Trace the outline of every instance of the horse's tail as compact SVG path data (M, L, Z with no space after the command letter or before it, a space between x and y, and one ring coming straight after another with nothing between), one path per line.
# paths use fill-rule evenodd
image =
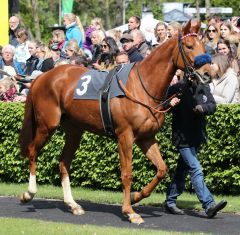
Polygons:
M27 97L25 105L25 110L23 123L21 131L19 137L20 153L22 157L30 156L29 155L28 148L29 145L32 141L35 135L36 126L35 123L35 118L32 98L31 89Z

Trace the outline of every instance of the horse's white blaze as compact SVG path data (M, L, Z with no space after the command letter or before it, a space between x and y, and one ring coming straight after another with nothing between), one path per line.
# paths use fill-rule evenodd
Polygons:
M31 193L36 194L37 190L36 179L36 175L32 175L30 172L29 184L28 191Z

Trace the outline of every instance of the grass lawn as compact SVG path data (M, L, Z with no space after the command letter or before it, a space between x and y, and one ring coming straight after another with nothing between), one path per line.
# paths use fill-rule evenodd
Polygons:
M144 235L179 235L179 234L183 235L204 234L202 233L184 233L161 231L142 229L137 229L117 228L104 226L84 225L77 225L65 223L57 223L31 219L26 219L4 218L0 218L0 234L3 235L36 235L91 235Z

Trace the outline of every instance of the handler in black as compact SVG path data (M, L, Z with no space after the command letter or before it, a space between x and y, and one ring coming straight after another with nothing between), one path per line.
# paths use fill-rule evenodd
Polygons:
M177 198L183 191L185 186L185 176L189 173L193 187L202 206L209 218L214 217L218 211L222 209L226 206L227 202L224 200L216 204L212 195L204 182L204 176L197 155L197 151L201 144L206 142L207 138L206 129L206 124L205 115L210 115L214 113L216 109L216 104L208 85L197 84L190 80L183 80L173 85L169 88L168 97L174 94L181 92L181 96L179 98L175 97L168 104L173 107L172 134L172 141L180 153L175 175L169 188L168 189L165 204L165 208L169 213L181 215L185 213L175 205ZM195 57L195 67L200 67L207 63L211 63L211 57L206 54Z

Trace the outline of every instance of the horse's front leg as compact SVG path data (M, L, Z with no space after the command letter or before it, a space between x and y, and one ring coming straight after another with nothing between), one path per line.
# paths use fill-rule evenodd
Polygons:
M130 194L131 190L132 174L132 153L133 139L131 135L127 132L125 132L125 133L118 137L118 145L120 158L121 172L121 176L123 188L123 203L122 210L123 214L127 216L130 221L130 222L134 223L139 224L144 222L140 215L135 213L131 205Z
M138 202L144 198L149 197L152 192L161 180L163 179L167 172L167 167L164 161L163 160L159 150L159 147L154 137L153 138L146 141L140 141L136 144L141 148L143 152L154 165L157 169L157 172L155 176L149 184L144 187L141 191L142 192L135 192L131 194L131 203L133 204Z

